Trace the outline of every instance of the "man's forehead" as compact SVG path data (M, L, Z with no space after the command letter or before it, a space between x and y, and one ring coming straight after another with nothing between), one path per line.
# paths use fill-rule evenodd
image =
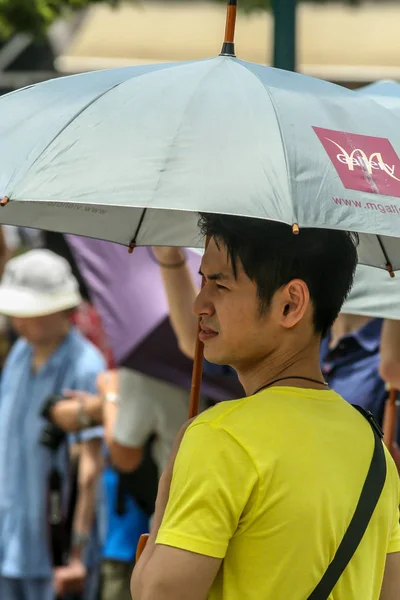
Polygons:
M201 263L202 267L209 269L214 269L217 267L224 270L228 271L232 271L232 265L228 253L227 249L225 245L221 243L216 244L214 240L210 240L210 241L204 253Z
M206 249L201 262L201 270L205 275L208 272L221 272L228 276L232 274L232 264L226 247L222 242L217 244L214 239L211 239Z

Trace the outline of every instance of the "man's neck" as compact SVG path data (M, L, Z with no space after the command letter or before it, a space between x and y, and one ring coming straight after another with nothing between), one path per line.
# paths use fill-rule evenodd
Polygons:
M345 336L353 333L358 330L368 322L371 320L371 317L362 316L358 315L340 314L334 323L331 329L331 335L329 343L330 350L336 347L341 339Z
M266 357L250 368L237 369L239 379L247 395L247 396L255 394L260 389L275 385L287 385L295 387L313 389L325 389L324 378L321 371L320 362L320 346L319 341L315 340L311 345L297 352L289 351L281 351ZM296 379L296 377L300 377L305 379Z
M45 365L51 356L56 350L64 340L70 329L69 326L67 329L59 332L59 334L50 340L44 343L35 345L33 347L33 358L32 363L34 371L37 371Z

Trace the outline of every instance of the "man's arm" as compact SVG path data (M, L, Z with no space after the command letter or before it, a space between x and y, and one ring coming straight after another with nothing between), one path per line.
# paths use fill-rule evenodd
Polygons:
M143 452L142 447L135 447L123 445L114 439L114 432L118 414L119 407L116 403L104 401L104 421L106 442L108 447L112 464L119 470L123 472L130 472L136 469L139 465L142 459Z
M82 424L79 417L81 413L95 423L101 424L103 420L103 406L102 399L98 396L74 390L65 394L70 398L58 402L49 410L51 421L66 432L76 432L82 429Z
M132 597L136 600L207 600L210 590L219 570L222 560L198 554L172 547L158 545L155 550L151 562L145 566L138 584L136 580L136 574L133 575L131 587Z
M95 422L104 424L105 434L105 439L110 452L110 457L112 462L117 469L128 472L136 469L139 465L142 458L142 448L134 448L122 445L114 439L113 434L118 411L118 404L105 400L101 397L81 392L74 391L74 397L67 400L60 401L50 409L51 421L66 432L77 432L82 430L82 425L79 419L79 415L82 408L85 416ZM81 397L78 399L77 394Z
M193 313L192 308L198 292L197 286L193 280L182 249L171 247L154 247L154 253L161 266L161 272L168 301L171 323L178 341L180 350L191 359L194 355L198 324L197 319Z
M84 554L91 532L94 520L97 487L103 464L102 460L101 447L102 441L98 437L81 443L78 472L78 491L73 523L73 536L70 560L68 566L56 568L55 573L55 588L58 595L62 596L68 593L79 592L83 590L86 574L86 568L84 564Z
M130 421L135 419L135 414L128 413L124 407L127 402L129 407L130 398L122 398L122 404L119 383L120 379L118 371L109 371L102 374L98 377L97 385L103 401L103 419L105 431L105 438L109 450L111 461L118 470L129 472L135 470L139 465L142 459L142 446L138 446L121 443L115 439L115 431L118 419ZM135 423L133 422L127 426L135 427ZM123 390L125 397L129 390ZM133 398L131 404L135 407ZM134 388L130 393L134 395ZM122 411L120 416L117 414Z
M396 389L400 389L400 321L390 320L386 319L383 324L381 338L381 345L380 374L382 379Z
M382 588L380 598L380 600L399 600L400 596L400 552L388 554L386 559L386 563Z
M101 448L102 444L102 440L97 438L82 442L78 471L78 492L73 524L73 532L79 537L88 537L91 532L94 520L97 488L103 464ZM79 547L73 548L72 551L73 556L82 560L82 549Z

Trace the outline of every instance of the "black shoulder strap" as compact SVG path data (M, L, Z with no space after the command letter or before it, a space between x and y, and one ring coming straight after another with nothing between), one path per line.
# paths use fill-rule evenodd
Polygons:
M333 589L355 553L363 537L381 495L386 479L387 465L382 441L383 433L371 413L358 406L354 405L355 409L359 411L370 423L374 436L375 444L372 458L368 473L355 511L349 526L339 546L333 559L319 583L307 600L327 600Z

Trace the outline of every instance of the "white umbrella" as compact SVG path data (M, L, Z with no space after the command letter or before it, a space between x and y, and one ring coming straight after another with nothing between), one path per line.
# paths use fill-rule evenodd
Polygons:
M361 232L359 252L361 262L382 267L400 269L400 215L400 133L395 116L368 97L327 82L238 60L233 55L233 17L228 24L228 41L221 56L201 61L125 68L56 79L0 97L0 195L7 206L0 214L0 222L79 234L132 245L162 244L166 245L201 246L196 224L198 211L224 213L277 220L294 226L342 229ZM236 2L229 0L229 15L233 15Z
M400 320L400 278L397 273L395 278L390 278L387 273L381 270L363 265L357 267L354 284L350 293L342 309L342 313L373 317Z
M356 91L360 94L366 95L374 99L381 104L395 111L400 111L400 83L390 80L381 80L365 86L364 86Z

